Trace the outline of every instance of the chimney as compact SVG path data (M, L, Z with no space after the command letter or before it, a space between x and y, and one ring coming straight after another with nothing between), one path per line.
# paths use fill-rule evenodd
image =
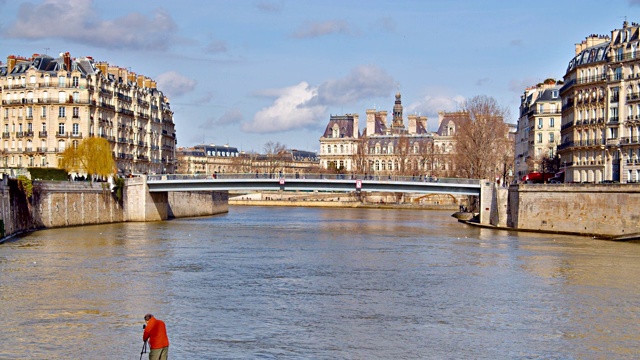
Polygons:
M69 52L65 52L63 56L64 63L67 71L71 71L71 61L70 54Z
M365 135L369 136L373 135L375 132L375 118L376 114L375 110L369 109L367 110L366 111L366 128L367 134Z
M417 132L417 115L408 115L408 133L411 134L416 134Z
M145 80L143 75L138 75L136 81L137 79L137 85L140 89L141 88L145 87Z
M15 66L16 62L16 59L14 55L9 55L7 58L7 73L9 74Z
M353 138L357 139L359 136L359 115L357 114L353 114Z

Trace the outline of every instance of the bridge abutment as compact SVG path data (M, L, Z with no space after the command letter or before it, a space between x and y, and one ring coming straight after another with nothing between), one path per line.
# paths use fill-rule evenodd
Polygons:
M142 222L166 220L172 218L215 215L228 212L228 191L203 191L181 192L150 192L147 183L145 176L126 179L123 198L124 216L125 221L133 221Z

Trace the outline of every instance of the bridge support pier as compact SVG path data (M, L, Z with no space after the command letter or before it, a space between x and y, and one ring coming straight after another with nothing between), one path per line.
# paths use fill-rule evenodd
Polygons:
M146 177L142 177L126 178L125 187L123 194L124 220L137 222L156 221L164 220L168 219L168 192L150 193L146 181Z
M228 212L228 191L219 191L155 192L150 193L145 176L126 179L123 195L124 221L142 222L166 220L172 218L203 216L208 216Z

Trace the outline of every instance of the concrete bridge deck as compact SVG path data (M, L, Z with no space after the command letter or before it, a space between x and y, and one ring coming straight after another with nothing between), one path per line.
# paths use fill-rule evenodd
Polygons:
M149 192L202 191L242 190L249 191L311 191L352 192L356 191L379 192L432 193L481 196L481 181L472 179L454 179L450 178L442 179L416 177L329 175L320 174L299 176L292 174L281 175L275 174L218 174L214 177L198 175L151 175L147 177L147 184Z

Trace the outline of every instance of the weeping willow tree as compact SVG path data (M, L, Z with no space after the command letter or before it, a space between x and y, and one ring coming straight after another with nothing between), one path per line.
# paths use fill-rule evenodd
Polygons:
M91 137L83 140L77 147L71 146L64 151L58 165L63 168L68 172L85 173L90 176L92 180L96 177L107 177L114 174L116 165L109 142L106 139L98 137Z

